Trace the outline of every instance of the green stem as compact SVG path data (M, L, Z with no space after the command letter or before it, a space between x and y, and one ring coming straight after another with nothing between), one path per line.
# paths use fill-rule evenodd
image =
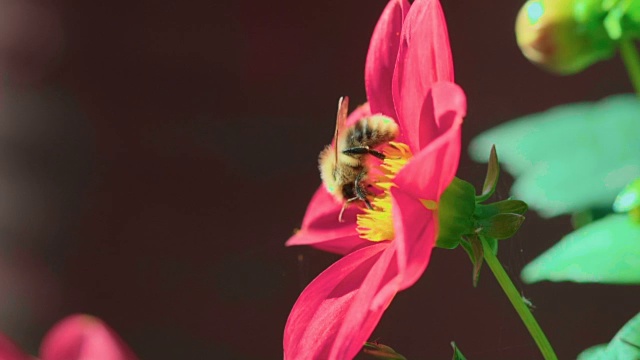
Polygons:
M620 43L620 49L621 55L627 69L629 76L634 88L637 95L640 96L640 57L637 49L633 40L629 38L623 38Z
M545 360L558 360L554 351L544 333L535 319L519 293L490 247L485 240L481 237L480 241L483 247L484 259L496 278L498 282L521 318L540 350Z

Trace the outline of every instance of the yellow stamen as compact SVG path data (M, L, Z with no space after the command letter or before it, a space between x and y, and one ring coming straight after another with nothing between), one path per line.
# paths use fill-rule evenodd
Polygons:
M357 215L357 229L361 237L368 240L376 242L387 240L392 240L394 237L394 232L392 212L392 206L390 190L394 186L393 180L398 172L403 168L412 156L410 149L406 144L397 142L389 142L382 150L385 156L384 160L378 167L372 167L372 171L369 176L370 184L382 191L371 202L373 209L364 209L364 213ZM377 170L374 174L373 170Z

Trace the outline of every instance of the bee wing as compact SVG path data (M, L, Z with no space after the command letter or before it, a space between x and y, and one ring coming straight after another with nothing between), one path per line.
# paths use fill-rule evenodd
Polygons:
M339 163L338 162L338 151L339 153L338 144L338 139L340 130L344 128L347 118L348 114L349 102L349 96L344 96L339 99L334 138L335 160L335 164Z

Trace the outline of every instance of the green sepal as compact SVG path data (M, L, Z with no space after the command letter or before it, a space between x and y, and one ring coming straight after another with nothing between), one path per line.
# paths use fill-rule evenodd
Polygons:
M463 235L473 233L474 225L473 217L476 205L475 200L475 189L471 184L458 178L454 178L442 195L439 202L438 207L439 231L436 246L442 248L452 249L458 246Z
M580 24L584 25L589 24L598 23L598 20L604 16L605 8L604 10L605 5L603 4L609 0L580 0L578 4L573 4L573 8L572 11L574 19Z
M473 250L470 243L467 239L462 239L459 243L468 255L472 263L473 264L475 260L473 253Z
M455 342L451 342L451 345L453 349L453 355L452 360L466 360L466 357L465 357L457 346Z
M639 33L640 25L640 0L601 0L601 6L602 10L606 11L606 16L602 22L605 29L609 37L613 40L619 40L624 37L633 38L637 38Z
M476 202L480 203L486 201L495 191L498 181L500 169L496 151L494 144L491 148L491 150L488 162L488 166L482 192L479 196L476 196Z
M640 178L633 181L622 190L617 196L613 205L613 210L616 212L627 212L632 210L635 208L640 207Z
M476 234L468 236L461 240L460 244L468 255L473 265L472 280L473 286L476 287L479 280L479 276L482 265L484 261L484 249L480 241L485 241L488 245L494 255L497 254L498 248L498 243L496 239L490 238L485 238L480 240Z
M621 328L618 332L608 344L602 344L589 348L578 355L578 360L595 360L618 359L640 359L640 314L637 314Z
M525 202L518 200L513 200L509 199L485 205L483 204L477 204L474 214L476 218L481 219L486 219L499 214L504 213L511 213L523 215L528 210L528 206Z
M471 246L473 259L472 260L473 264L472 281L474 287L476 287L479 279L480 270L482 266L484 259L484 252L482 244L480 239L476 236L469 237L469 242Z
M408 360L404 356L398 353L390 347L386 345L375 342L366 342L363 349L364 353L371 355L379 359L388 360Z
M439 209L440 233L436 242L438 247L447 248L454 248L460 244L467 253L473 265L472 278L473 287L477 287L481 268L484 261L484 248L480 238L486 239L487 243L493 254L497 254L497 240L510 238L516 233L524 220L523 214L528 210L528 205L524 201L508 199L489 204L481 204L495 192L500 170L496 148L492 145L489 157L487 173L481 194L476 196L474 186L456 177L452 183L445 191L440 200Z
M512 237L518 230L524 221L525 217L519 214L513 213L501 213L486 219L481 219L477 222L480 230L479 233L484 236L494 238L498 240L506 239Z
M441 197L438 207L440 227L436 247L452 249L459 245L463 237L478 234L495 239L505 239L514 235L524 220L523 214L528 210L528 205L523 201L509 199L490 204L484 204L480 203L492 195L495 190L499 173L498 159L495 147L492 147L482 195L476 196L474 187L469 183L458 178L454 178ZM473 259L473 252L467 247L466 249Z
M624 15L624 11L620 6L616 6L609 11L603 22L604 27L609 37L614 40L619 40L622 36L623 32L622 25L622 19Z

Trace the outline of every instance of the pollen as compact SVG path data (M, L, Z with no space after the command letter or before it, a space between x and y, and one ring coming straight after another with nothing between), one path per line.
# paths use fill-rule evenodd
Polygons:
M394 185L393 180L398 172L403 168L412 156L410 149L406 144L398 142L390 142L381 149L386 158L377 166L371 166L370 184L379 191L371 202L373 209L364 208L364 213L357 215L357 229L361 238L375 242L394 239L394 231L392 211L392 204L390 190Z

